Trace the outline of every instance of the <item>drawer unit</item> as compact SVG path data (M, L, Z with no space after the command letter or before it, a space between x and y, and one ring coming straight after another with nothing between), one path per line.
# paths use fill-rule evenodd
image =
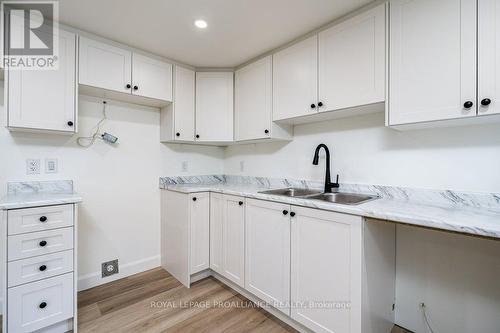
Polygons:
M8 332L31 332L73 317L74 298L73 289L73 273L69 273L60 276L54 277L8 289Z
M72 272L73 270L73 250L69 250L60 252L14 261L8 263L8 288L12 287L62 274Z
M57 229L46 231L36 232L18 235L8 236L8 254L7 259L9 262L15 260L62 251L72 249L73 247L73 227L69 227L65 228Z
M15 235L30 232L41 231L65 227L72 226L74 218L73 204L63 205L40 207L22 209L10 210L8 212L8 235Z

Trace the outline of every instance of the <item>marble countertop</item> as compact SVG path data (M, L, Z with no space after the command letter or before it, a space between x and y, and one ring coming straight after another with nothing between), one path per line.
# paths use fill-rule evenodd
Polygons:
M25 193L9 194L4 197L0 200L0 210L3 210L44 206L52 205L69 204L82 202L82 198L79 194L75 193L50 193L42 192L40 193Z
M184 184L180 185L170 184L164 184L163 189L185 193L213 192L246 197L320 209L384 220L412 225L493 238L500 238L500 211L492 209L459 206L451 204L443 204L419 203L384 197L358 205L349 205L337 204L302 198L294 198L258 193L269 189L269 187L257 186L250 184L235 184L215 183L213 184Z

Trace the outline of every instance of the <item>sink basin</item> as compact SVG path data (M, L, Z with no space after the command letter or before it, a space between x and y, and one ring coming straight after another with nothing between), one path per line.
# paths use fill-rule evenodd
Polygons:
M308 196L307 199L311 199L324 201L334 203L350 205L357 205L369 201L374 200L379 198L378 196L372 195L374 196L368 195L349 193L344 193L340 192L338 193L320 193L322 194Z
M315 194L320 194L321 192L322 191L300 188L286 188L282 189L279 189L269 190L258 192L263 194L278 195L290 197L300 197L307 196Z

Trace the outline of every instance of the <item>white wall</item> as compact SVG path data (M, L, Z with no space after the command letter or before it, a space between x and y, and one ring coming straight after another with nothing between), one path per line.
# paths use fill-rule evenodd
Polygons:
M226 149L225 173L260 176L285 177L323 181L325 169L324 158L317 167L312 164L314 149L320 142L328 145L332 154L332 176L336 173L340 174L341 182L352 183L403 186L422 188L445 189L486 192L500 192L500 124L470 126L451 128L431 129L402 132L384 127L384 114L373 114L362 116L295 126L293 141L286 143L281 142L233 146ZM245 171L240 173L240 161L244 161Z
M167 145L159 142L159 110L150 108L110 102L107 113L109 119L105 125L106 130L119 137L119 144L115 147L99 141L92 147L87 149L76 146L76 136L51 135L10 132L5 128L5 114L2 100L0 112L2 119L0 125L0 195L5 194L7 181L62 179L73 179L77 190L84 198L79 210L79 276L86 278L81 282L86 286L101 282L100 265L103 261L118 258L122 275L150 267L159 266L160 205L159 176L166 175L221 173L223 169L223 148L180 145ZM101 104L96 101L80 99L79 133L86 135L101 117ZM25 172L25 158L59 158L59 173L50 175L44 173L29 177ZM182 161L188 161L188 173L180 172Z

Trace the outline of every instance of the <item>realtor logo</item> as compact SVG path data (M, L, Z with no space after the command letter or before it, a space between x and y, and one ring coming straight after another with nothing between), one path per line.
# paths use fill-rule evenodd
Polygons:
M1 53L1 67L10 69L35 70L46 69L44 70L57 69L58 41L58 1L21 1L2 1L1 6Z

